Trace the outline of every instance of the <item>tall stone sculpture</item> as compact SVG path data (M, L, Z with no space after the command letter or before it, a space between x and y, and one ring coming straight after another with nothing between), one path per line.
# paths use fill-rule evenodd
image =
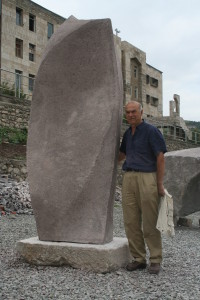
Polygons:
M62 25L52 37L43 57L36 79L32 103L29 131L27 161L28 167L28 178L30 189L31 199L35 217L39 239L43 241L62 241L69 242L103 244L113 240L113 207L116 171L116 159L118 151L122 106L122 84L119 61L116 56L110 19L84 21L71 17Z

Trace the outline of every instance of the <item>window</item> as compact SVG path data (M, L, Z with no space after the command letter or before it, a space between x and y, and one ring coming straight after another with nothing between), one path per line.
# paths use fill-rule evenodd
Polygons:
M36 30L36 17L34 15L30 14L29 15L29 30L35 32Z
M20 98L20 94L22 89L22 71L18 70L15 70L15 96Z
M35 75L29 74L29 91L32 92L33 90L35 78Z
M150 79L149 75L146 75L146 84L149 84L150 80Z
M138 76L138 70L137 66L134 66L134 77L137 78Z
M35 45L34 45L30 43L29 44L29 61L30 61L34 62L35 60Z
M157 108L158 104L158 98L152 97L151 98L151 104L152 106L156 106Z
M155 87L158 87L158 80L152 77L150 79L150 84Z
M150 95L146 95L146 103L149 104L150 102Z
M134 95L137 100L138 98L138 87L135 87L134 91Z
M16 51L16 57L23 58L23 40L21 40L17 38L16 39L16 46L15 51L16 49L15 53Z
M50 23L48 23L48 29L47 27L48 31L47 29L47 36L49 40L50 38L54 32L54 25Z
M16 25L23 26L23 10L20 8L16 7Z

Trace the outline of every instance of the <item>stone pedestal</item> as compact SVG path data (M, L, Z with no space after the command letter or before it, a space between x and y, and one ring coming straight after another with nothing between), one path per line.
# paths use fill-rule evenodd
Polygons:
M127 239L125 238L114 238L112 242L101 245L89 244L70 243L64 242L54 242L40 241L37 236L29 239L22 240L17 243L17 250L20 255L29 263L37 265L58 266L66 265L70 266L74 268L91 270L91 271L103 273L113 271L125 266L131 259L129 251Z

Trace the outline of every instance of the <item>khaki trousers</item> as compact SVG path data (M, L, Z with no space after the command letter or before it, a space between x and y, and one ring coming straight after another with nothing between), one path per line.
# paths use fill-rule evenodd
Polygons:
M157 187L156 173L150 173L136 172L127 172L124 174L122 188L122 203L124 219L125 230L129 244L129 248L132 255L136 261L141 262L146 262L146 255L145 242L150 252L150 262L156 263L160 263L162 260L162 245L160 232L156 229L156 225L158 216L158 212L159 198L158 194Z

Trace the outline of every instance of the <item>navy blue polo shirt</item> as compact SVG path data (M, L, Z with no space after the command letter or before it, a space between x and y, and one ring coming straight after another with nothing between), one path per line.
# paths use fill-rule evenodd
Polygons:
M139 124L136 128L134 135L132 135L132 130L130 126L124 134L120 148L120 152L124 153L126 155L126 159L122 167L125 172L128 169L134 169L143 172L156 172L157 169L156 164L157 160L157 156L160 152L167 153L166 145L163 137L160 131L155 127L143 121L143 122Z

